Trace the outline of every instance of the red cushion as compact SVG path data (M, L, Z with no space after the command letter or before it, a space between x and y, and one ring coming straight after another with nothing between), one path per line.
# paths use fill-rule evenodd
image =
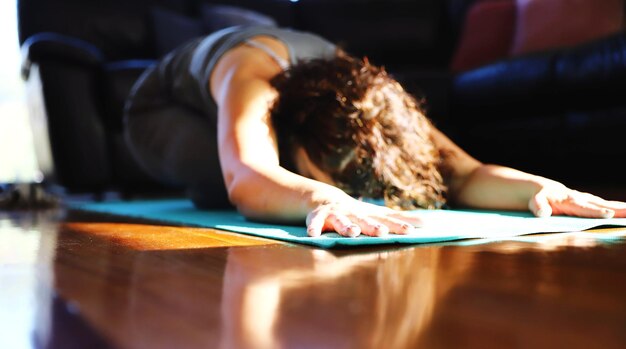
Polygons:
M451 63L451 70L456 72L465 70L489 63L508 56L514 34L516 11L515 0L484 0L475 4L467 13L457 48Z
M516 32L511 51L511 55L516 55L543 50L576 45L614 33L623 28L623 0L516 0L517 10Z

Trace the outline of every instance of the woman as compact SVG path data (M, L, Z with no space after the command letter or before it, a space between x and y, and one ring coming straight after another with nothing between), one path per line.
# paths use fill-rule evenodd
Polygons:
M234 27L188 43L165 57L160 63L146 72L135 85L126 107L126 137L135 155L147 170L162 180L186 185L196 206L204 208L218 207L231 203L248 219L281 222L306 222L308 235L319 236L323 231L333 230L344 236L406 234L421 223L416 214L401 210L420 207L437 209L446 203L459 207L508 210L530 210L537 216L560 214L590 217L626 217L626 203L610 201L572 190L557 182L509 168L481 163L467 154L440 132L425 118L418 105L384 70L347 55L326 40L310 34L271 27ZM363 202L359 197L384 198L388 208Z

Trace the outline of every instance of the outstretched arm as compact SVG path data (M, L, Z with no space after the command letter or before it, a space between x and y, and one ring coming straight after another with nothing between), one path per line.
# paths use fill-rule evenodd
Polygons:
M435 141L438 147L445 149L448 155L446 167L450 169L450 198L453 204L463 207L486 209L517 210L529 210L537 216L564 215L604 218L617 217L626 217L626 203L605 200L594 195L573 190L558 182L549 179L506 167L481 163L470 156L461 149L440 132L435 130Z
M251 48L241 47L226 54L216 68L210 82L211 91L219 106L218 125L219 152L221 165L230 200L244 216L250 219L281 222L306 222L309 235L316 236L327 230L333 230L345 236L355 236L361 233L369 235L380 235L388 233L408 233L413 229L411 224L416 224L420 221L411 215L375 205L364 203L354 199L336 187L295 174L280 166L276 140L268 119L268 109L276 94L268 81L281 69L264 55L260 55Z

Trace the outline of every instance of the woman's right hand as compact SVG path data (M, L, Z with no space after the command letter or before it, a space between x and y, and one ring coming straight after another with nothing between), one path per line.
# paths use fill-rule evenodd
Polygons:
M384 236L390 233L404 235L413 233L416 226L421 226L422 222L415 212L393 210L393 209L386 207L368 203L353 199L344 201L321 204L308 214L306 218L307 232L309 236L316 237L327 231L334 231L343 236L348 237L355 237L361 234L372 236Z

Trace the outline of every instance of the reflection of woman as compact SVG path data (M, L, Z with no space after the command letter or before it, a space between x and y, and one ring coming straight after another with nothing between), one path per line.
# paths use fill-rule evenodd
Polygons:
M440 263L440 249L432 247L338 257L322 250L282 249L230 249L225 273L222 308L222 348L272 348L295 347L330 348L344 347L363 348L394 348L417 347L421 334L428 325L436 303L459 278L469 261L458 260L457 255L445 255L451 263Z
M227 29L189 43L167 56L139 80L127 105L127 139L140 162L158 178L186 185L194 202L201 207L215 207L231 201L247 218L278 221L307 221L309 235L314 236L329 228L347 236L409 233L419 221L413 216L394 209L433 208L442 206L446 200L453 205L492 209L532 210L536 215L564 214L593 217L626 216L626 203L612 202L571 190L557 182L504 167L483 164L468 155L432 126L419 109L419 105L382 69L347 55L330 43L314 35L268 27L240 27ZM390 208L370 205L352 197L384 198Z

